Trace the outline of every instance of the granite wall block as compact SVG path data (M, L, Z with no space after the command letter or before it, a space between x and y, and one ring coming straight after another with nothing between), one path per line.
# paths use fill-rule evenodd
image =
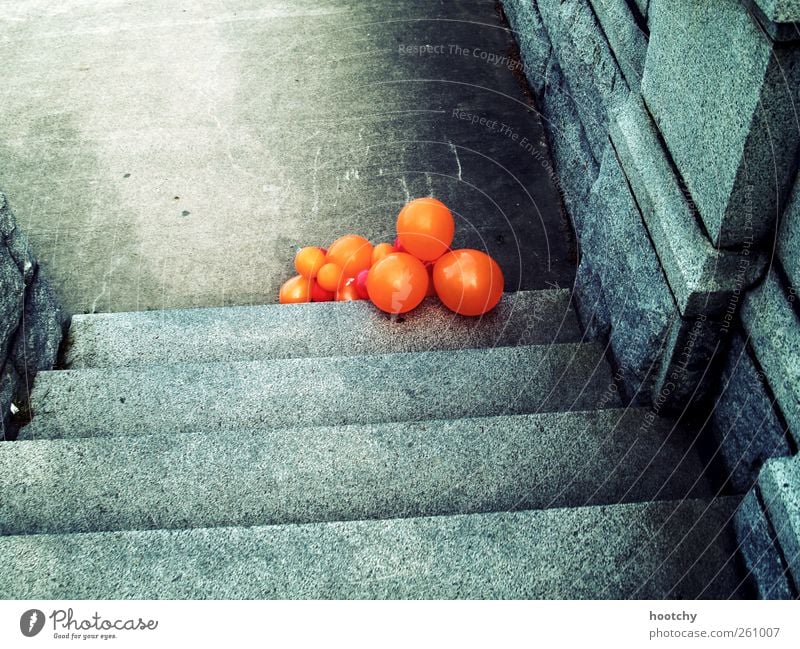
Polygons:
M650 39L641 90L680 172L693 197L712 242L723 247L740 246L749 221L759 241L770 235L789 191L794 162L800 140L795 111L800 95L800 49L776 47L739 0L651 0L649 9Z

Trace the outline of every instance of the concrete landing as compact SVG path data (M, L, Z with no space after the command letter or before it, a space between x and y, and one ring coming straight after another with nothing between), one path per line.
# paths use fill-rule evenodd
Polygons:
M513 74L512 40L491 1L362 3L354 0L231 1L222 6L207 0L171 6L152 0L139 2L80 0L61 3L0 1L0 58L3 62L3 105L0 111L0 183L66 308L74 313L275 302L297 246L325 243L352 230L376 240L391 240L397 211L409 197L433 194L450 204L459 220L456 244L485 248L501 261L509 290L571 286L573 271L555 186L549 174L542 127Z

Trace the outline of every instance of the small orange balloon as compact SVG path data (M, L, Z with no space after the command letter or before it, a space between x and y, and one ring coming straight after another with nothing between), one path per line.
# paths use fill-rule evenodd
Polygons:
M400 212L397 221L397 232L399 242L407 252L424 261L434 261L446 252L453 240L455 226L453 217L449 209L441 202L433 198L420 198L407 203Z
M471 316L482 315L495 307L502 296L504 284L503 274L497 262L488 255L480 251L469 249L461 249L446 253L436 262L433 272L433 280L437 294L446 307L462 315Z
M325 291L334 292L338 289L342 279L342 268L338 264L332 263L325 263L319 270L316 279L320 287Z
M295 267L298 273L303 276L309 278L315 278L319 270L325 263L325 254L319 247L306 247L299 250L295 257Z
M404 313L418 306L425 296L428 286L428 272L421 261L408 253L392 253L382 259L370 269L367 279L367 289L370 300L381 310L393 314Z
M355 301L363 299L359 294L356 285L354 281L349 281L336 292L336 301Z
M375 264L389 254L395 251L393 245L388 243L380 243L375 246L373 250L371 262L372 266Z
M370 268L372 260L373 246L367 239L357 235L346 235L336 240L329 248L326 257L327 262L334 263L342 268L343 277L348 278L354 277L362 270Z
M279 295L279 301L281 304L304 303L311 301L311 296L312 280L302 276L298 275L286 281L281 287Z

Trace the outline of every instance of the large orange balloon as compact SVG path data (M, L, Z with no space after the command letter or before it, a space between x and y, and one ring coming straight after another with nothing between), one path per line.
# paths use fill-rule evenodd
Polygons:
M329 248L326 257L327 262L336 264L342 268L344 278L354 277L362 270L369 269L372 262L373 246L367 239L357 235L346 235L336 240Z
M319 285L323 290L330 292L334 292L338 290L342 280L342 268L338 264L330 263L326 263L320 268L316 278Z
M325 254L320 248L314 247L307 247L298 251L295 257L295 267L298 273L303 276L309 278L315 278L319 270L325 263L326 258Z
M418 306L425 296L428 286L428 272L421 261L407 253L392 253L382 259L370 269L367 279L367 291L370 299L380 310L393 314L404 313Z
M397 230L399 242L407 252L424 261L434 261L446 252L453 240L455 226L453 217L449 209L441 202L433 198L420 198L410 202L403 207L397 219Z
M279 302L282 304L299 303L305 303L311 300L312 279L298 275L286 281L281 287L279 295Z
M498 264L488 255L480 251L469 249L460 249L445 254L436 262L433 272L433 280L437 294L446 307L462 315L471 316L482 315L495 307L502 296L504 281L502 272Z

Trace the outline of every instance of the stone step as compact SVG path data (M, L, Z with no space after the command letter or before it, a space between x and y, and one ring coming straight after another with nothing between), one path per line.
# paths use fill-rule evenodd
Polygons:
M347 357L309 358L210 364L187 364L40 372L32 393L33 422L21 431L22 439L189 432L211 432L226 430L429 420L556 411L585 410L621 405L612 385L610 369L598 344L561 344Z
M642 426L648 411L615 409L589 412L553 413L454 420L199 434L28 441L0 445L0 535L145 529L278 524L436 515L603 504L711 495L701 465L683 432L660 418L650 426Z
M739 501L725 498L482 514L289 525L111 532L54 535L44 534L0 537L0 592L10 599L273 599L518 598L522 599L723 598L739 595L739 578L726 525Z
M570 299L570 291L562 289L506 293L496 309L480 318L461 317L449 311L435 298L427 299L419 308L399 318L391 318L366 302L210 308L82 315L74 315L68 337L65 365L70 368L111 367L188 362L227 362L299 357L352 355L568 342L580 342L582 338Z

